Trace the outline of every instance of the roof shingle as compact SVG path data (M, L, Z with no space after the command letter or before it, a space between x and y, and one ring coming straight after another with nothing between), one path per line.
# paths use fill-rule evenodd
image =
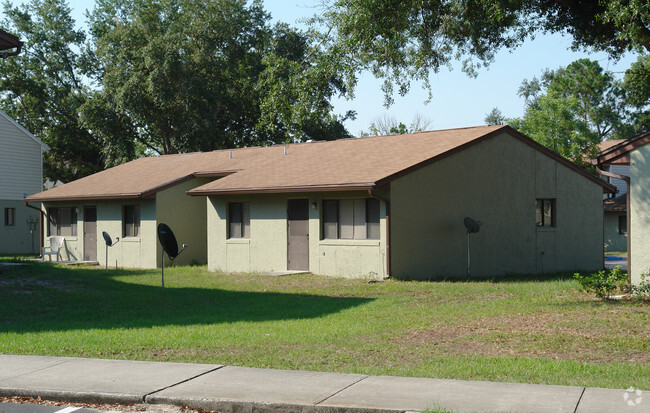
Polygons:
M506 132L526 141L579 171L581 170L507 126L481 126L474 127L395 135L280 145L269 147L257 147L141 158L29 197L27 201L48 201L82 199L98 199L154 197L156 192L179 182L199 176L221 177L188 192L191 196L243 192L302 192L332 190L370 189L375 185L388 181L394 176L453 153L495 135Z

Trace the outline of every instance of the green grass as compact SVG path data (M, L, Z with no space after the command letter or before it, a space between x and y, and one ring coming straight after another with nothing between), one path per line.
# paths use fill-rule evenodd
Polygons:
M210 273L203 267L165 268L165 290L160 289L160 271L132 270L108 270L34 263L12 268L0 267L0 353L211 363L258 367L372 374L609 387L650 389L650 304L640 301L602 302L579 292L577 283L569 276L530 280L522 277L492 281L460 282L413 282L387 281L379 283L304 275L278 277Z

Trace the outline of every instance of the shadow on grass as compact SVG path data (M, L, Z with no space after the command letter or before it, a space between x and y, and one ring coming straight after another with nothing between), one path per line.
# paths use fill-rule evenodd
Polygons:
M114 279L121 276L143 276L159 281L161 276L152 271L130 270L112 270L107 274L96 269L57 267L39 264L18 267L0 274L0 332L15 332L19 333L84 329L136 328L175 325L215 324L245 321L266 321L316 318L335 313L370 302L371 298L339 297L269 292L232 291L214 288L178 287L161 289L160 285L146 285L135 283L127 283ZM178 275L166 272L166 285L173 283L178 286Z

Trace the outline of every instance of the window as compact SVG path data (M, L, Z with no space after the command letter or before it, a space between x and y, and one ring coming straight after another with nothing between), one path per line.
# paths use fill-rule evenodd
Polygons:
M555 227L555 199L537 199L536 214L536 226L541 227Z
M250 238L250 204L248 203L236 202L238 203L230 203L228 212L229 214L229 238Z
M619 215L618 218L618 231L619 235L627 235L627 216L625 215Z
M380 234L379 224L380 218L380 211L379 200L371 198L366 199L328 200L323 200L322 213L322 231L323 239L380 239Z
M123 237L138 237L140 234L140 205L125 205L123 208Z
M15 208L5 208L4 221L4 225L7 226L15 226Z
M48 231L48 236L77 236L77 213L75 207L54 207L48 209L48 216L49 220Z

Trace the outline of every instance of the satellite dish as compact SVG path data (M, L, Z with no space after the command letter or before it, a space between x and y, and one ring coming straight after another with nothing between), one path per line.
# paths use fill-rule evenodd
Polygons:
M466 228L468 233L478 233L482 225L482 221L477 221L469 217L465 217L464 220L464 224Z
M105 231L104 232L103 230L102 235L105 241L106 247L106 251L105 255L106 259L106 271L108 271L108 248L113 246L119 242L119 237L116 237L116 240L114 244L109 234ZM117 264L116 262L116 266L117 268Z
M178 244L175 237L173 232L169 226L161 222L158 226L157 230L159 241L162 247L162 272L161 277L162 283L162 287L164 290L164 253L166 252L172 262L188 245L184 243L180 251L178 249Z
M470 234L474 233L478 233L482 225L482 221L477 221L469 217L464 217L464 224L467 230L467 270L466 277L468 281L470 278L470 265L471 261L470 254Z
M112 246L112 239L109 234L105 231L103 231L102 234L103 237L107 246Z
M172 261L177 257L179 253L178 249L178 245L175 237L173 232L169 226L163 223L160 223L157 230L158 234L159 241L163 249L167 254Z

